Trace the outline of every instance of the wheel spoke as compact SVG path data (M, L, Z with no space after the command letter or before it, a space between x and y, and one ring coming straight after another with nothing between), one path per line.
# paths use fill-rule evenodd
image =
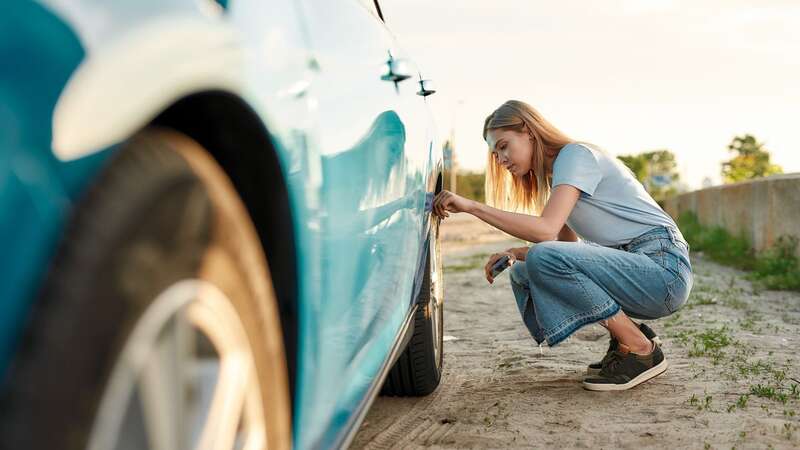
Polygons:
M198 450L229 449L233 448L237 433L238 426L241 421L247 388L250 381L252 368L249 360L241 355L234 354L223 357L217 384L215 388L209 413L201 434Z
M193 380L193 370L197 366L196 343L195 331L188 320L186 309L182 308L176 315L170 336L175 348L175 370L173 371L176 400L175 411L176 417L178 441L178 449L188 449L190 445L188 432L190 416L187 400L189 382Z
M147 310L131 336L112 375L112 382L101 406L106 421L96 421L104 426L94 429L90 449L113 448L115 442L141 442L141 446L157 450L182 450L192 448L203 450L231 449L260 450L267 447L265 414L260 383L248 338L229 300L214 285L189 281L173 286L156 299L153 307ZM212 358L200 358L198 346L200 335L213 345ZM138 417L143 425L125 429L124 423L138 424ZM138 402L138 407L131 408L129 401ZM125 421L125 414L134 414L129 421Z
M150 354L139 381L140 397L150 447L156 450L168 450L186 448L181 434L184 424L182 407L184 382L183 363L186 357L184 351L188 348L182 343L187 337L184 325L178 325L177 316L167 333L159 338Z
M216 311L202 302L191 305L189 309L189 318L199 329L204 331L213 343L219 356L219 373L208 414L201 432L197 450L231 449L236 441L238 427L241 422L247 395L250 384L257 382L253 373L255 368L247 350L246 338L238 334L235 329L229 328L226 323L220 322Z
M260 392L258 383L255 377L251 377L248 386L248 396L245 406L246 416L245 420L246 434L246 441L243 450L263 450L267 448L266 433L263 412L260 402Z

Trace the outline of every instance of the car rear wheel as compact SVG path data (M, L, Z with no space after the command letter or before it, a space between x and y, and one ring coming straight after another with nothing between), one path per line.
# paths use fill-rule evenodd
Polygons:
M11 373L11 387L4 397L2 435L9 448L119 449L134 448L171 449L291 448L290 404L286 364L276 299L263 250L245 208L224 172L200 145L176 132L151 130L135 136L115 154L77 210L66 235Z
M419 295L417 310L414 319L414 332L406 348L392 367L382 388L381 394L395 396L419 396L428 395L436 389L441 379L443 363L443 290L441 250L439 236L439 218L432 217L425 271Z

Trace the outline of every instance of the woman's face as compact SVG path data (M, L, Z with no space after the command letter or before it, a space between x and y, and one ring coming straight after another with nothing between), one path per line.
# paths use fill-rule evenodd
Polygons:
M490 129L487 133L487 143L490 149L495 155L497 162L515 176L522 176L528 173L531 169L531 163L533 151L533 146L529 134L512 130Z

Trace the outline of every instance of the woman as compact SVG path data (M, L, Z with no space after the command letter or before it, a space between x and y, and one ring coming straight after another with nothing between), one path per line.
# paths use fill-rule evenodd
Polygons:
M489 147L486 177L486 205L443 191L435 197L433 213L444 219L451 212L466 212L509 234L535 244L531 247L511 248L492 255L485 267L487 281L493 282L490 267L503 256L509 256L511 285L524 323L538 344L556 345L585 325L598 322L610 332L611 339L608 351L601 361L590 365L583 383L585 389L603 391L629 389L664 372L667 366L658 338L647 325L634 323L631 319L657 319L672 314L686 302L693 283L688 245L672 218L662 210L623 163L592 144L572 141L525 102L511 100L503 104L485 119L483 136Z

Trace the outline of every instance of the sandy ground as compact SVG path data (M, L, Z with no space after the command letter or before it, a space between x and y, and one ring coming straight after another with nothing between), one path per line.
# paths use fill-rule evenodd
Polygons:
M629 391L610 393L591 392L580 387L587 363L600 359L607 348L607 333L600 325L587 325L558 346L539 348L527 332L517 311L506 272L491 285L481 275L488 254L521 243L465 214L455 214L442 223L445 274L445 359L442 383L432 395L420 398L378 397L350 448L419 448L800 448L800 332L800 293L758 290L743 278L743 272L710 262L700 254L691 255L696 281L688 303L672 316L649 323L661 337L670 368L662 375Z

